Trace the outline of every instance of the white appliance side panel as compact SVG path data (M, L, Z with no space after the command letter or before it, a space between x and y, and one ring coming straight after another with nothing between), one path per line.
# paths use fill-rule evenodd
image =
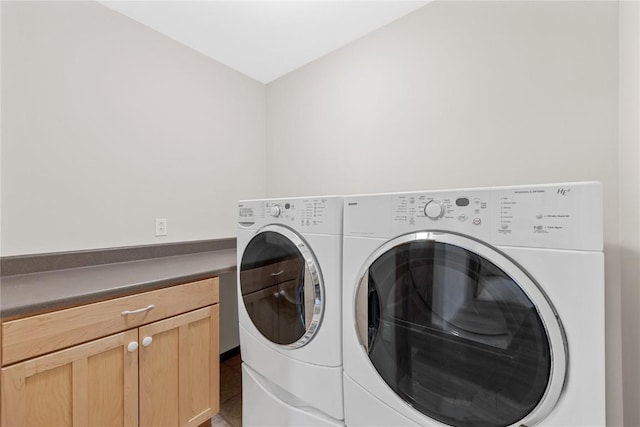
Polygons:
M335 427L343 427L344 423L326 416L311 408L307 407L295 397L271 384L257 373L243 363L242 367L243 395L243 425L249 427L271 427L294 426L322 427L326 426Z
M263 377L297 397L308 405L336 419L344 419L343 402L342 375L342 367L324 367L303 362L299 360L285 356L273 350L259 341L240 324L240 340L242 360Z
M350 427L383 427L387 426L402 427L416 427L422 425L413 422L388 406L384 403L369 393L346 375L344 377L345 403L345 423Z
M604 426L606 422L606 410L605 325L604 254L599 252L586 252L524 249L520 248L499 248L522 266L526 266L526 270L541 287L556 310L564 328L568 344L568 372L564 390L559 402L550 415L539 425L552 426Z
M329 367L338 367L342 365L342 341L341 337L342 301L342 237L330 235L302 235L315 256L320 268L324 283L325 298L324 312L318 330L313 338L305 346L295 349L287 349L274 344L268 340L257 330L247 312L242 298L240 276L240 269L238 269L238 323L265 345L285 356L312 364ZM242 250L250 239L255 235L256 231L238 230L238 266L241 266Z

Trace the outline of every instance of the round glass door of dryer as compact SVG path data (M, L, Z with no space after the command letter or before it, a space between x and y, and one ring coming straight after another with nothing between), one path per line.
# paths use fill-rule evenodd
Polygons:
M385 383L410 406L430 418L451 426L507 426L534 423L545 417L555 405L564 385L566 369L566 351L563 330L552 307L538 286L513 262L497 251L477 241L456 234L423 232L399 237L381 248L371 257L358 285L356 296L356 324L360 341L371 363Z
M249 242L243 253L240 268L240 287L242 300L248 314L257 330L270 342L290 348L298 348L306 344L318 330L323 311L324 290L320 271L315 257L306 243L300 236L287 228L276 226L269 226L260 230Z

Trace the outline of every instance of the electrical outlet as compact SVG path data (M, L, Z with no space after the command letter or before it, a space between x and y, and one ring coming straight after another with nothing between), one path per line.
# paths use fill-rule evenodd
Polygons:
M168 234L167 231L167 219L165 218L156 218L155 221L155 236L165 236Z

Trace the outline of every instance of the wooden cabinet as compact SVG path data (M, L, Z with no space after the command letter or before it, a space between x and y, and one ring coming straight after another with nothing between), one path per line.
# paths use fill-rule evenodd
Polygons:
M139 333L142 344L139 357L140 426L197 426L208 420L219 411L219 379L218 322L219 316L218 305L208 307L139 328ZM153 339L149 345L144 346L147 338Z
M128 343L137 341L138 335L137 329L100 339L47 355L25 361L2 369L2 426L73 426L106 425L136 426L138 417L138 354L127 350Z
M3 366L1 376L0 422L3 427L52 425L61 426L196 426L208 421L219 410L219 329L218 282L216 278L146 293L3 323ZM44 343L36 342L31 348L20 341L20 333L25 341L34 342L33 335L54 342ZM92 336L90 341L78 344L78 338ZM36 323L44 328L26 333ZM107 315L116 307L116 320ZM116 333L97 338L105 330ZM50 323L56 324L60 329L51 327ZM17 361L8 365L5 360ZM120 331L112 331L119 324Z

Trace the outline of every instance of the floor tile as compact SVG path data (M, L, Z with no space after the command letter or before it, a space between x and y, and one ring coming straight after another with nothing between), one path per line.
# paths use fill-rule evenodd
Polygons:
M218 414L212 418L211 423L211 427L232 427L224 418L221 414Z
M241 357L239 354L226 360L220 364L220 412L211 419L212 427L242 427L242 392Z
M241 372L241 364L242 360L240 355L237 355L232 358L224 362L224 364L232 368L237 372Z
M221 405L221 409L220 413L224 419L228 422L231 427L242 427L242 394L238 394L225 402L225 404Z
M222 364L220 368L220 402L221 404L233 397L241 393L242 387L242 378L241 373L226 365L227 364Z

